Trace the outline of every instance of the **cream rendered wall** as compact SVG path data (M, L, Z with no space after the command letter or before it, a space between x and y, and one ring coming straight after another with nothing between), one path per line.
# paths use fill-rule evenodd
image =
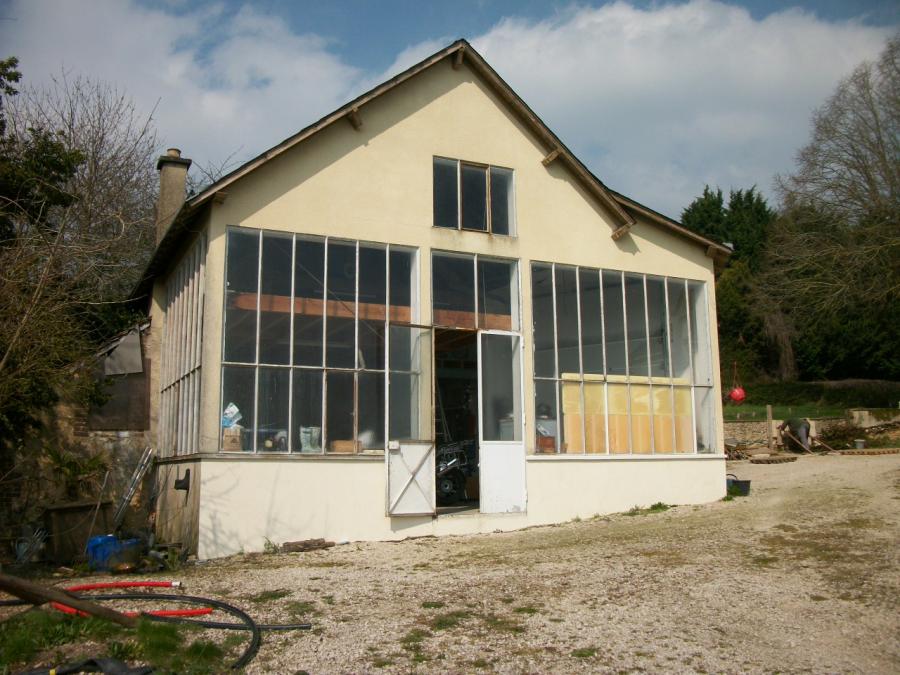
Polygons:
M530 261L539 260L704 280L709 290L710 340L714 364L718 364L713 265L702 247L642 219L618 242L609 236L617 224L557 161L545 168L541 162L546 152L467 67L455 71L444 61L362 108L359 132L343 119L228 186L225 202L212 205L208 228L201 445L204 455L218 448L221 336L226 226L233 225L412 246L420 250L420 322L430 323L430 250L452 250L519 259L521 280L525 402L532 401ZM320 536L337 539L387 538L420 528L481 527L443 518L432 523L385 517L383 460L370 458L250 457L229 460L223 457L204 461L200 515L200 555L206 557L240 549L261 549L264 535L275 541ZM633 506L645 489L649 499L681 503L707 501L724 495L724 457L572 460L569 458L528 459L529 514L517 517L523 523L551 522ZM507 237L432 228L432 158L437 155L505 166L515 170L517 237ZM714 367L718 443L722 452L721 391L718 369ZM530 450L533 443L533 406L525 405L525 438ZM583 486L584 496L559 487L574 482ZM508 519L479 516L481 524Z
M625 238L614 242L609 235L617 225L559 162L543 167L545 151L467 67L455 70L442 62L361 109L362 130L358 131L342 120L228 186L226 202L212 207L207 270L206 326L219 326L222 318L225 227L229 225L349 238L419 247L421 323L430 323L430 250L452 250L519 259L523 293L522 324L531 327L531 307L527 299L532 259L702 280L713 289L713 263L702 247L650 223L639 221ZM484 162L515 169L517 237L507 237L432 228L432 160L435 155ZM204 427L201 433L204 450L215 451L218 437L218 398L220 369L209 367L221 356L221 330L208 329L204 342ZM532 374L530 330L525 330L524 380L529 388ZM526 405L526 437L532 445L533 411ZM718 363L718 343L715 329L710 331L714 363ZM715 317L714 293L710 292L710 317ZM718 403L718 437L721 445L721 409ZM714 368L718 391L718 369Z
M622 511L660 501L673 505L709 502L724 496L723 460L712 456L685 458L617 458L605 461L532 457L527 462L528 511L524 513L491 515L471 514L438 517L385 517L385 471L381 457L293 460L270 456L262 458L232 459L221 457L202 461L202 499L200 503L198 558L214 558L244 551L262 550L266 539L277 542L319 537L338 542L361 540L395 540L413 536L483 533L511 530Z

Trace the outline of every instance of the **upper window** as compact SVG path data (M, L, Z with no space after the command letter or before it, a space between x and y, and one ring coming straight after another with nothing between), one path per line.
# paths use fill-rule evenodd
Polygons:
M515 231L515 220L513 174L511 169L435 157L433 164L433 187L434 226L446 228L486 232L501 235L513 235Z

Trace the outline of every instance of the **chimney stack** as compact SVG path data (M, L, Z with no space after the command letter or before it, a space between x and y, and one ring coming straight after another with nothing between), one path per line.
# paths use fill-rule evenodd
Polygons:
M176 148L169 148L166 155L160 156L157 163L157 169L160 173L160 183L156 214L156 243L159 244L182 207L185 200L186 182L187 172L193 160L181 157L181 151Z

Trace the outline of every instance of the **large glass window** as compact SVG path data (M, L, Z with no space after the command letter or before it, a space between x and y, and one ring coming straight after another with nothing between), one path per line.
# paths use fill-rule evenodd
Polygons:
M531 267L534 342L535 452L626 454L715 452L714 398L712 391L706 289L703 282L535 262Z
M513 171L505 168L435 157L433 161L433 221L435 227L486 232L501 235L515 235L515 205L513 179Z
M486 333L481 335L482 403L482 436L485 441L521 441L522 416L521 410L520 355L519 336Z
M387 419L386 354L389 326L400 328L416 319L416 251L399 247L235 228L229 229L226 268L226 325L224 331L222 383L222 450L247 452L350 453L384 449ZM410 391L420 370L402 372L408 378L397 394L411 406Z
M432 282L433 324L437 326L460 328L475 328L519 331L518 283L517 264L511 261L462 254L434 253L432 257Z

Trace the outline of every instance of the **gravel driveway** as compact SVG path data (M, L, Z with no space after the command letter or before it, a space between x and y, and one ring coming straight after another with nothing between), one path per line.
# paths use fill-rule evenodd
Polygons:
M679 506L663 512L624 514L511 533L347 545L313 553L240 555L187 568L178 573L190 593L225 598L245 608L260 622L311 620L314 631L267 635L248 672L632 672L900 672L900 454L866 457L805 457L786 465L730 464L729 470L752 481L752 496L701 506Z
M307 618L315 624L314 632L269 635L249 671L312 672L617 672L637 670L679 672L900 672L900 454L869 457L804 457L787 465L730 464L729 470L753 481L751 496L703 506L682 506L659 513L624 514L512 533L349 545L313 553L243 555L190 568L182 576L191 592L223 596L249 609L259 620L280 621Z

